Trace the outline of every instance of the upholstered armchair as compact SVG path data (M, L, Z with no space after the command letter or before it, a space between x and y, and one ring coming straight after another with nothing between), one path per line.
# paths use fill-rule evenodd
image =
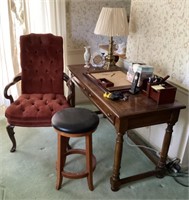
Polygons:
M63 55L63 37L57 36L50 34L33 34L23 35L20 38L20 54L21 72L14 78L12 82L7 85L4 90L4 97L10 100L10 106L6 109L5 114L8 124L6 128L11 141L13 145L10 151L13 152L16 150L16 144L14 128L15 126L28 127L46 127L51 126L51 119L54 113L62 109L69 107L74 106L75 97L74 96L74 85L68 76L63 72L64 68ZM10 87L15 84L21 80L21 95L14 101L12 95L7 93ZM68 87L68 93L67 98L64 94L64 82Z

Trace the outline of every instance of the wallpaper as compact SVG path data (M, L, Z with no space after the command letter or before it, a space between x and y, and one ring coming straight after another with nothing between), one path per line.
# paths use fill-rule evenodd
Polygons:
M163 76L170 75L170 80L179 85L189 90L189 0L132 0L131 4L130 23L130 31L127 43L127 59L131 61L144 62L149 65L154 66L155 72Z
M128 14L129 16L130 6L130 0L67 0L66 5L67 35L67 42L68 50L79 49L83 49L85 45L90 45L93 50L98 49L98 45L101 44L107 44L109 39L108 37L104 36L95 35L94 32L95 27L102 7L125 7ZM120 38L115 38L115 42L118 43L126 42L127 37L118 37Z

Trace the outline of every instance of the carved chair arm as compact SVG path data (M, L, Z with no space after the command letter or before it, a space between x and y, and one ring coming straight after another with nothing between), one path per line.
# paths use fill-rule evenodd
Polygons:
M75 105L75 86L73 82L69 76L65 73L63 71L63 80L65 81L68 88L68 93L67 100L72 107L76 106Z
M15 84L21 80L21 75L23 74L20 73L18 74L14 77L14 78L12 82L5 86L4 91L4 96L5 98L10 100L10 103L13 103L14 101L14 100L11 94L9 96L8 94L8 90L11 86Z

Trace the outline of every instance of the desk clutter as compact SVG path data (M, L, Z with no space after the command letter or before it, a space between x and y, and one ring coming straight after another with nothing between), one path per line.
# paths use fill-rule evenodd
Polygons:
M152 77L154 69L152 66L147 65L143 63L136 63L128 62L128 66L127 79L128 81L133 82L134 77L136 72L138 72L140 75L137 86L139 87L143 84L143 80L148 78L151 77Z
M132 94L136 94L137 92L141 91L148 97L152 99L158 103L156 104L161 104L172 103L174 102L177 88L166 82L166 81L170 76L168 75L163 78L153 74L154 70L154 68L143 63L137 63L127 62L128 67L127 78L128 81L132 82L131 90L130 90ZM138 78L137 77L137 73L138 75L139 73Z
M170 76L163 77L165 78L155 76L153 76L157 78L150 77L148 82L147 85L146 90L143 90L144 94L145 94L150 98L151 98L157 102L157 104L161 104L172 103L174 102L177 88L166 82L166 81L169 77ZM153 82L152 79L156 80L158 80Z
M142 92L147 97L152 99L158 103L156 104L165 104L174 102L177 88L166 82L170 75L165 76L164 78L153 74L154 68L143 63L129 63L128 72L123 71L119 68L115 70L97 70L87 71L84 75L94 83L104 92L103 97L107 98L111 100L124 100L124 101L129 99L129 95L134 95Z

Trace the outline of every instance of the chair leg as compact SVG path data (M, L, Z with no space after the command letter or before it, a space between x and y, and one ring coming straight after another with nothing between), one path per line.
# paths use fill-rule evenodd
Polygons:
M66 155L65 155L67 151L67 147L69 139L69 138L64 137L59 134L58 135L58 143L57 147L58 149L57 153L58 151L57 160L57 164L56 168L57 172L56 189L59 190L61 187L62 182L63 178L62 173L65 163L66 159Z
M86 135L86 166L88 174L87 179L89 189L92 191L94 190L93 181L93 165L92 161L93 163L92 156L93 152L92 151L92 135L88 135L87 137Z
M11 152L15 152L16 150L16 141L14 135L15 134L14 130L14 126L9 125L6 127L10 140L11 140L13 145L10 151Z

